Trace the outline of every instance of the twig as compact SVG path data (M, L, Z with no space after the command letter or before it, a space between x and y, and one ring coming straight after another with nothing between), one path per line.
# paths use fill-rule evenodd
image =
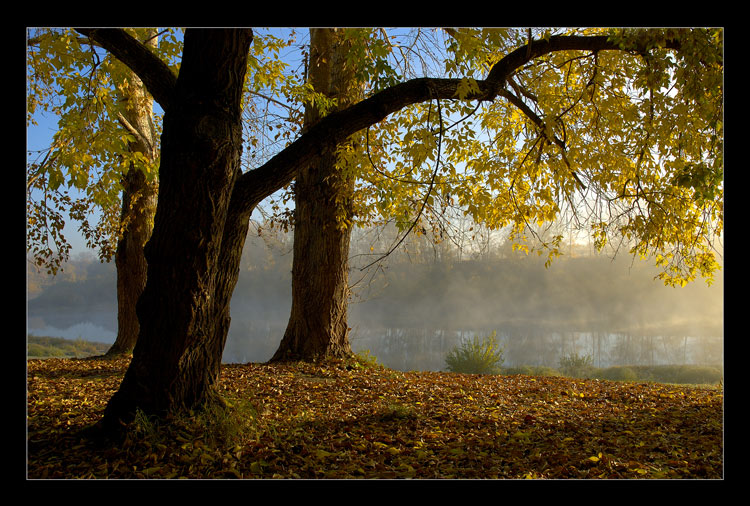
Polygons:
M370 263L360 269L362 271L379 262L387 257L395 251L411 232L419 221L429 199L434 186L434 183L439 166L442 142L443 124L442 113L439 99L437 99L437 105L439 121L440 125L436 160L434 169L428 189L419 211L414 221L412 222L410 227L397 243L387 252L377 259Z

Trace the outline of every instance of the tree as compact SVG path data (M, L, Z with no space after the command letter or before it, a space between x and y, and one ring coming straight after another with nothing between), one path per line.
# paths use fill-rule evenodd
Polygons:
M301 166L295 181L294 240L292 279L292 306L288 326L272 361L305 359L312 360L328 357L344 356L352 354L348 339L347 307L349 294L348 277L348 261L352 222L352 200L356 170L345 166L336 151L332 150L308 166ZM314 90L332 100L331 111L343 109L361 97L361 87L357 87L353 62L346 61L352 45L341 29L320 28L310 30L309 80ZM309 129L326 113L318 103L308 103L305 116L305 128Z
M147 272L147 263L142 249L150 237L157 199L157 183L155 177L150 178L133 163L122 178L122 212L120 221L123 232L118 242L115 257L117 273L118 329L116 340L106 355L117 355L131 352L137 341L139 328L137 315L135 310L137 302L146 284ZM120 121L134 138L128 145L128 151L141 154L149 164L154 165L158 157L157 141L153 118L153 100L147 93L137 75L130 70L122 85L124 108ZM155 30L147 30L144 45L155 49L157 41Z
M560 188L559 197L566 198L582 185L581 174L587 168L590 179L626 202L634 216L642 202L652 213L625 223L618 231L640 239L636 252L690 243L688 248L675 251L687 266L708 274L716 267L704 253L708 227L694 226L685 231L671 228L698 213L714 213L721 198L721 185L717 178L723 168L720 150L723 135L716 105L721 93L720 31L647 31L630 33L553 35L539 39L515 40L516 48L483 62L490 66L484 78L416 78L382 88L363 100L322 118L262 166L244 173L239 168L241 149L241 96L252 32L248 30L187 30L178 76L141 44L121 30L80 29L135 71L164 110L159 195L153 233L146 247L148 280L137 307L141 331L122 385L107 406L103 421L107 428L131 419L136 409L160 415L217 400L215 385L229 322L229 299L237 280L239 260L252 209L264 198L291 182L300 168L312 165L357 133L412 105L433 102L438 115L440 101L492 105L502 97L532 120L535 135L517 139L525 156L519 160L508 154L519 149L516 143L505 145L497 157L483 158L495 175L495 195L467 187L460 197L472 207L468 212L492 218L495 206L505 213L494 225L514 218L517 225L555 215L551 189ZM600 91L606 84L618 93L625 88L614 59L604 61L604 53L641 55L649 63L642 75L647 93L656 94L658 85L672 73L689 86L680 88L677 98L708 99L701 114L682 111L690 120L688 133L674 147L668 142L684 133L651 123L650 105L673 109L679 105L664 93L659 104L644 99L637 104L644 108L627 122L648 127L639 131L650 141L625 148L622 163L633 153L642 153L641 162L661 147L671 148L662 155L680 158L660 177L642 178L643 165L630 161L612 178L598 165L585 165L586 157L571 156L571 150L594 156L594 147L585 148L585 134L571 147L563 117L574 109L550 110L541 116L521 101L522 87L512 76L530 68L532 80L544 80L549 63L562 69L582 59L597 61L596 75L577 74L580 88L566 87L565 99L592 95L588 80ZM455 55L472 54L473 64L483 43L470 36L458 45ZM457 155L478 148L473 138L467 137L451 147ZM611 116L593 114L574 125L580 130L597 121L611 121ZM509 162L531 173L516 177L503 166ZM638 129L633 127L612 142L630 142ZM544 164L525 164L532 150ZM669 72L663 67L654 75L654 64L671 62ZM439 115L437 135L438 142L445 130ZM686 179L673 178L679 168ZM612 74L602 82L604 68ZM510 93L513 81L520 94ZM429 187L435 187L436 169ZM501 198L512 202L503 206Z
M60 115L59 126L51 146L41 163L33 162L28 166L27 202L28 222L27 249L33 252L35 263L55 274L67 258L70 246L60 231L65 221L53 205L69 206L70 219L78 220L91 248L98 249L101 261L115 259L117 270L118 330L116 340L107 354L114 355L131 352L138 337L138 322L134 307L146 281L146 263L142 249L150 235L156 204L158 154L159 150L153 114L153 101L136 75L114 58L98 55L96 47L73 32L40 30L27 42L31 50L29 61L30 77L29 111L30 117L40 107ZM157 48L158 38L155 28L133 31L152 51ZM87 216L95 207L101 211L102 217L94 227L90 225ZM66 178L70 187L86 192L84 198L74 198L64 186ZM174 42L168 41L161 47L161 55L166 58L174 49ZM54 89L59 89L67 100L61 105L56 104ZM34 193L41 193L43 198L35 200Z
M716 266L707 244L695 239L716 225L706 236L721 233L720 181L722 172L721 151L721 104L709 96L720 88L720 53L716 53L716 32L638 32L618 35L637 46L612 58L593 48L589 55L558 50L512 72L498 100L474 106L460 99L441 107L440 101L406 107L378 125L378 132L367 132L367 156L345 157L352 168L371 185L352 199L351 188L311 199L320 210L328 202L357 202L363 216L357 216L349 205L345 211L324 219L329 223L360 220L370 224L373 214L385 219L395 218L402 233L431 231L435 239L453 238L450 229L467 214L478 231L483 224L488 232L509 225L517 247L529 251L523 241L530 233L549 251L548 263L561 252L562 234L540 229L566 213L575 223L593 226L599 249L613 236L636 239L630 251L643 257L655 254L658 262L667 268L660 275L669 284L684 284L699 272L709 280ZM324 350L319 338L326 333L310 330L309 322L345 314L346 299L341 296L320 296L327 292L310 281L312 274L323 279L341 279L349 264L338 255L338 267L312 260L317 252L327 259L324 245L333 243L318 232L319 245L297 243L296 265L309 261L307 275L295 275L295 286L317 286L295 300L290 321L306 331L294 336L296 353L290 354L289 330L281 346L291 356L304 357L303 346ZM495 30L447 30L451 41L447 49L455 56L445 67L459 75L470 76L523 42L529 51L534 47L531 31L518 34ZM703 77L709 97L696 97L693 90L699 88L682 70L680 59L697 59L711 71ZM688 49L676 59L658 45L675 50L684 43ZM301 239L312 222L297 221L295 232ZM458 94L471 92L472 77L464 78ZM626 65L630 71L619 70L623 60L641 59L640 65ZM458 216L446 217L454 199L458 199ZM686 125L674 146L674 124ZM691 194L709 205L685 205ZM618 139L612 149L600 149L610 138ZM300 209L300 179L297 179L297 209ZM487 144L500 146L499 154L487 150ZM693 103L701 114L682 106ZM342 340L329 334L329 345ZM712 161L710 169L697 159ZM701 184L711 197L704 200ZM613 171L601 169L609 165L620 168ZM338 319L342 332L348 327ZM326 177L333 177L337 172L329 170ZM307 307L303 318L298 308ZM684 252L689 243L694 251Z
M32 252L34 262L55 275L68 258L70 246L62 233L67 210L71 220L78 221L90 248L98 249L101 261L109 261L114 257L117 268L118 337L106 355L116 355L132 351L138 335L138 321L135 309L137 300L145 285L147 269L143 248L151 233L156 205L161 118L153 114L153 101L137 74L107 53L94 41L70 30L37 29L29 39L28 110L30 123L34 123L34 113L41 109L59 116L58 129L48 150L42 152L44 158L28 164L27 208L28 214L27 250ZM127 30L173 68L183 45L177 29L142 28ZM279 62L265 63L250 57L247 70L258 81L278 87L290 95L303 93L279 75ZM265 122L259 122L258 104L253 100L253 89L245 98L245 127L253 136L254 145L263 140L259 131ZM269 36L256 46L263 51L276 52L286 44ZM88 216L96 209L102 215L99 223L92 225ZM85 192L85 197L76 197L71 190Z

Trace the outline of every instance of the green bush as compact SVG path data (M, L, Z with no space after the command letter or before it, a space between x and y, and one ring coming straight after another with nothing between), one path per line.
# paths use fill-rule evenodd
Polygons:
M458 373L479 374L499 374L504 360L503 355L503 349L500 345L494 330L489 336L480 339L479 335L475 335L472 340L463 342L460 346L454 347L446 356L445 361L449 371Z
M27 335L27 357L34 358L45 358L52 357L69 358L84 357L105 354L111 345L106 343L86 341L80 338L73 340L55 337Z
M721 380L723 371L721 366L681 365L634 366L614 366L599 370L596 376L601 379L621 381L651 381L661 383L690 384L718 384Z
M721 380L722 374L722 368L718 366L688 365L659 365L657 366L643 366L636 369L639 373L639 379L647 379L653 381L665 383L688 384L716 384Z
M637 381L639 377L635 370L626 366L614 366L601 370L600 375L601 379L604 379L618 381Z
M60 350L34 343L30 343L28 346L28 350L27 355L30 357L40 357L38 358L54 357L65 356Z
M591 376L594 371L593 364L593 359L591 355L587 355L579 356L576 352L568 355L564 356L559 359L560 370L567 376L580 377L586 377Z
M697 366L687 366L681 367L679 373L672 382L686 384L717 384L721 382L723 375L722 367L712 366Z

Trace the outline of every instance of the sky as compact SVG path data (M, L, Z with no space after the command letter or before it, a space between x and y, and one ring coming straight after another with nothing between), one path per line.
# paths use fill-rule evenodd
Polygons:
M37 113L34 117L39 126L30 125L27 129L26 143L27 147L27 162L35 160L39 156L38 151L47 149L50 145L54 134L57 129L57 117L50 114L45 114ZM78 230L78 224L67 219L63 234L70 243L72 247L72 252L71 257L87 252L96 253L87 247L83 236Z

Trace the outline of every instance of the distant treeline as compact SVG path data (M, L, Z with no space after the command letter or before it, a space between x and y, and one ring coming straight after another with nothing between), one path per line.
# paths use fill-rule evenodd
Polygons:
M412 359L425 348L411 338L411 333L470 333L496 330L508 343L507 355L510 362L555 365L559 354L570 352L568 341L583 333L594 348L598 365L612 365L605 355L607 343L623 348L621 356L661 346L688 364L690 345L698 338L723 339L723 273L718 273L712 287L698 280L682 288L665 287L655 276L659 273L652 262L636 260L624 253L613 259L572 249L545 269L545 256L515 252L505 243L491 243L480 256L450 248L448 240L435 246L423 237L409 238L389 257L363 271L356 267L370 263L380 251L387 251L393 238L384 233L368 236L360 234L352 243L350 280L353 294L349 314L353 348L368 348L377 356L397 364L408 359L399 355L407 353L411 368L418 365ZM273 233L264 228L262 237L257 230L248 234L239 279L231 304L232 323L223 359L230 362L265 361L274 353L284 333L291 305L292 234ZM29 329L52 327L64 329L85 321L116 332L116 280L114 264L102 264L93 258L70 263L64 274L53 280L36 273L29 275ZM425 337L437 367L442 367L442 355L455 342L446 340L444 349ZM400 338L389 346L387 336Z
M81 358L105 354L111 345L106 343L92 342L81 339L71 340L62 338L30 335L27 338L27 358Z

